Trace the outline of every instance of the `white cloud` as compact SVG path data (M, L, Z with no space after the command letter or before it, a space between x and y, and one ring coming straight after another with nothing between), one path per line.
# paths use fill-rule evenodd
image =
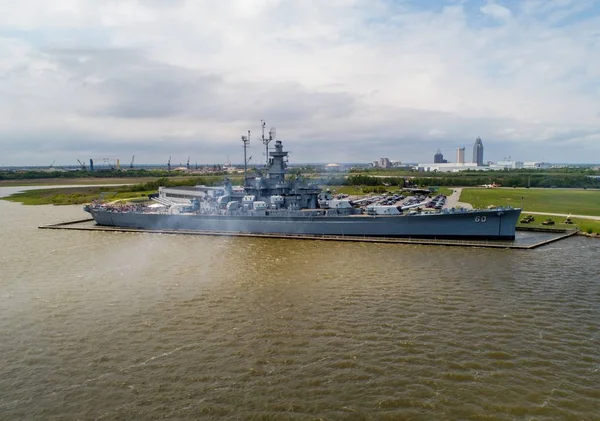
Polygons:
M526 1L512 11L499 2L481 1L480 12L497 20L489 27L460 2L437 9L414 8L410 3L375 2L370 0L293 1L289 0L220 1L164 0L58 0L54 2L28 0L0 5L0 143L6 152L0 163L45 163L49 152L36 156L36 144L55 152L66 164L102 148L125 154L136 153L136 161L160 161L173 150L182 150L185 155L211 150L206 162L216 162L237 151L239 134L262 118L279 127L282 138L293 140L289 147L297 152L294 160L311 160L316 146L323 161L342 160L331 156L343 141L346 160L370 160L368 153L413 161L429 159L441 142L463 146L480 134L486 143L513 145L526 155L521 159L536 159L541 145L547 145L544 159L577 160L577 153L558 149L571 138L590 153L600 154L594 135L600 131L598 96L600 73L599 17L556 27L558 12L563 20L582 4L569 2L550 8L547 2ZM159 139L171 139L161 148Z
M497 3L493 0L486 0L485 5L480 8L481 12L486 15L488 15L496 19L501 20L509 20L512 16L512 12L508 8L501 5Z

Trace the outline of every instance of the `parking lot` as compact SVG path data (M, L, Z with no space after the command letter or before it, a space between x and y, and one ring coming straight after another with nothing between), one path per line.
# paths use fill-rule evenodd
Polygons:
M428 195L424 194L405 195L397 192L397 194L390 194L366 196L354 196L348 197L353 203L365 209L371 206L394 206L399 208L404 212L411 214L422 212L431 212L440 211L445 208L449 208L446 196L440 194L436 195L432 194Z

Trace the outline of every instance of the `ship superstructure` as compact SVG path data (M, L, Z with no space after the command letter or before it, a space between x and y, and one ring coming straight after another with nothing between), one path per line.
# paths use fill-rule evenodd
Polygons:
M266 170L266 174L249 177L245 176L245 181L244 188L247 195L246 198L260 202L264 202L269 209L287 209L291 210L306 209L314 209L319 208L317 198L321 190L319 186L315 184L310 184L300 177L293 179L286 179L288 152L283 150L282 141L278 140L275 143L274 150L269 152L269 158Z

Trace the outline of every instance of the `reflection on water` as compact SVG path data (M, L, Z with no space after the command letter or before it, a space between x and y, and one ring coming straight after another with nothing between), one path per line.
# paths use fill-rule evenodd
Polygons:
M600 282L595 262L600 250L600 241L576 237L531 251L475 249L376 244L49 230L37 230L37 226L86 216L79 207L31 207L0 201L0 353L0 419L160 419L401 419L595 419L598 407Z

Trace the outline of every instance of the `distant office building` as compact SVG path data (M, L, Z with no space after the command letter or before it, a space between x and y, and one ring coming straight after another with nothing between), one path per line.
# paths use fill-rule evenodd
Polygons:
M519 161L509 160L511 159L505 160L499 161L497 163L489 165L490 169L519 169L524 167L524 163Z
M434 156L434 163L446 163L449 162L445 159L444 159L443 155L440 150L439 148Z
M473 158L472 162L477 164L477 166L483 166L483 146L482 141L480 137L477 137L477 138L473 147Z
M480 167L473 163L464 163L460 164L456 163L418 163L415 167L418 171L431 172L458 172L468 170L487 170L487 167Z
M463 164L465 163L465 148L463 147L457 149L457 154L456 163Z
M374 167L383 168L391 168L392 166L392 164L388 157L382 157L377 161L373 161L373 165Z
M391 165L391 161L386 157L384 157L379 159L379 166L382 168L389 168L393 165Z
M528 169L547 169L551 167L552 166L548 163L542 162L524 162L523 164L523 168Z

